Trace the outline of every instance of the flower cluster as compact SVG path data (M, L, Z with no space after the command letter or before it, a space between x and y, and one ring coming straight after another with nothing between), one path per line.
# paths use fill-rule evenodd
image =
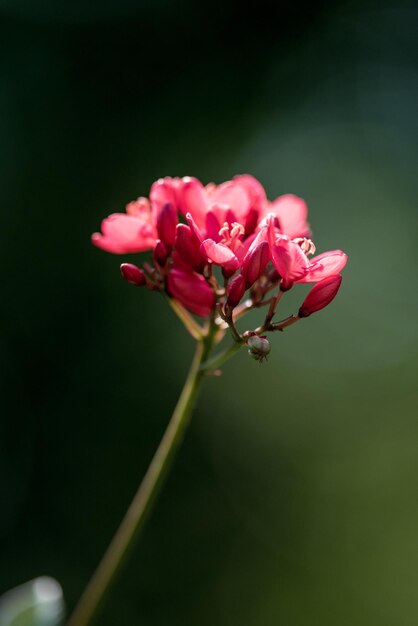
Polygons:
M241 342L247 338L236 330L235 321L250 308L269 307L264 323L252 332L258 335L267 330L280 330L295 321L327 306L335 296L341 283L340 272L346 264L347 256L339 249L315 256L315 246L311 239L311 231L307 219L307 205L302 198L287 193L270 202L260 182L250 175L241 175L219 185L211 184L205 186L194 177L164 178L157 181L151 187L149 199L141 197L126 206L126 213L115 213L102 222L102 232L93 234L92 241L96 246L114 254L138 253L152 249L153 264L146 262L141 267L125 262L121 267L122 276L131 283L164 292L191 313L204 318L215 316L220 325L229 326L235 339ZM278 324L272 322L280 297L297 283L317 283L301 306L297 316L292 316Z

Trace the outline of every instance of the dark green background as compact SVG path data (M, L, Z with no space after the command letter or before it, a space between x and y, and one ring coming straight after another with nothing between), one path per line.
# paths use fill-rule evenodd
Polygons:
M318 251L342 247L350 256L340 294L330 308L273 338L271 360L261 367L243 352L225 366L222 379L208 380L188 436L148 526L97 623L110 626L279 626L415 626L418 621L418 512L417 311L416 106L418 92L416 14L413 2L344 2L256 4L246 11L241 4L110 1L101 3L4 0L0 5L1 269L0 592L43 573L61 581L69 608L76 601L122 516L152 456L180 390L193 349L192 342L159 296L121 282L118 269L121 259L92 248L88 239L103 217L148 191L153 180L164 175L193 175L216 183L246 171L260 178L271 198L290 191L306 198ZM301 303L303 287L288 295L282 313L289 314Z

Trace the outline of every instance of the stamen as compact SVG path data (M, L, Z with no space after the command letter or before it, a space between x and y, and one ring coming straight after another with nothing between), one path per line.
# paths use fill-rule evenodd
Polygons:
M293 239L293 242L298 244L306 255L314 255L316 251L316 247L312 240L304 237L303 238L299 237L301 238L297 238Z
M223 226L219 231L219 235L222 239L222 243L230 243L231 241L240 237L245 234L245 230L244 226L237 222L230 224L228 222L224 222Z

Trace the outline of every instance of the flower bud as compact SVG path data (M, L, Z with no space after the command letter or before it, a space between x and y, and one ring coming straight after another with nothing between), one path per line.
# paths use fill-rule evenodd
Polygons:
M213 290L202 276L193 272L189 272L179 268L174 268L168 273L167 288L169 295L175 298L186 308L190 311L202 317L208 317L215 304L215 298Z
M128 282L137 286L141 286L145 285L146 281L145 275L143 271L135 265L130 263L123 263L120 267L121 274L124 279Z
M227 290L227 297L226 302L227 306L233 309L238 305L246 290L245 280L242 274L238 274L238 275L234 277L228 285Z
M269 245L267 241L262 241L253 249L250 248L244 259L242 267L242 273L245 279L246 284L246 288L251 287L261 275L264 271L269 260Z
M200 252L200 242L192 231L190 227L181 223L177 225L175 245L178 253L181 258L186 264L198 271L202 270L205 263L205 260Z
M155 263L161 267L163 267L167 261L168 253L166 246L161 240L157 240L153 251L153 258Z
M157 230L159 239L164 243L169 251L174 245L176 234L176 228L178 221L177 212L172 203L165 203L158 213L157 220Z
M259 336L255 334L248 337L247 344L249 348L248 353L252 358L261 362L266 359L270 351L270 344L265 336Z
M325 307L334 299L337 294L341 284L342 277L339 273L335 275L332 275L318 282L309 292L299 310L298 317L307 317L313 313L318 311Z

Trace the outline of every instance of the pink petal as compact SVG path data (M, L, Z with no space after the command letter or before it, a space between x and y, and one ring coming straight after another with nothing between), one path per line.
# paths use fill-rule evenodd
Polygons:
M335 250L321 254L313 258L310 263L308 273L301 279L296 282L305 283L316 282L326 278L331 275L337 274L345 267L348 258L346 254L340 250Z
M308 273L309 263L307 257L301 249L299 245L284 238L279 238L270 248L272 261L279 274L285 282L291 282L300 281Z
M160 211L164 205L171 204L177 210L177 204L176 189L177 181L176 181L170 177L166 177L160 179L153 183L150 192L150 200L154 210L156 213Z
M282 233L287 235L291 238L299 237L310 236L310 228L307 222L308 209L306 204L303 199L291 194L287 194L279 197L270 204L269 211L275 214L279 218L280 229Z
M205 223L206 233L207 237L212 239L217 242L221 239L219 233L221 226L216 216L211 209L206 215Z
M245 256L252 245L255 239L256 236L253 232L253 234L246 238L242 243L242 244L235 248L234 252L240 263L240 265L245 257Z
M247 214L245 220L244 226L245 230L245 236L247 237L254 233L256 229L260 216L260 211L252 207Z
M204 236L202 232L198 226L190 213L187 213L186 216L187 221L192 233L196 239L200 244L204 240Z
M92 243L96 246L113 254L135 253L154 248L153 247L157 238L156 228L147 221L135 216L123 214L114 214L102 221L102 233L94 233L92 236Z
M246 216L251 208L250 198L246 188L237 181L228 181L217 187L211 195L211 203L224 206L232 211L233 215L233 220L238 222L244 224Z
M241 175L235 176L233 180L240 184L241 186L245 188L249 196L250 200L251 207L260 211L263 209L267 201L265 190L261 184L257 179L252 176L248 174Z
M212 262L223 267L228 270L236 270L239 266L239 261L232 250L223 244L217 243L211 239L207 239L201 243L201 253L206 256L207 259Z
M179 193L182 199L181 204L181 209L184 214L190 213L194 220L200 228L203 228L205 224L205 218L209 203L208 195L206 190L200 181L194 178L186 177L182 180L182 184Z
M250 247L250 249L253 249L257 247L260 243L264 241L269 242L269 230L270 226L265 225L260 228L260 229L256 236L254 237Z

